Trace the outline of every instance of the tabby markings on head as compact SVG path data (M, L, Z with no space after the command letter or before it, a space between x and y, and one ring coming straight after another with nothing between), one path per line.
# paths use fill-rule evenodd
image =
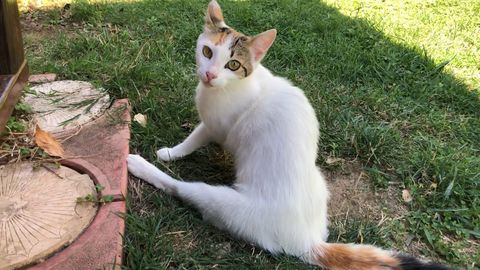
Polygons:
M236 32L230 28L226 27L216 27L215 30L211 31L210 32L209 38L216 46L221 45L225 42L226 37L231 34Z
M241 67L234 72L236 72L246 77L251 74L253 70L253 66L251 62L252 57L248 48L248 43L249 45L250 38L237 32L237 35L233 36L232 42L229 48L232 51L230 56L232 60L236 60L240 62Z
M253 66L251 62L251 55L248 46L251 38L238 32L231 28L224 26L209 25L208 38L217 46L223 45L227 39L227 37L232 36L231 43L229 47L230 51L230 60L234 60L238 61L241 65L239 69L232 71L236 73L240 76L246 77L250 75L253 70Z

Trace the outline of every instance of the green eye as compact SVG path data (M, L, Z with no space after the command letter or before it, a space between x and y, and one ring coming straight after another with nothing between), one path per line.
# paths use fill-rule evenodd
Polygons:
M226 65L225 67L233 71L235 71L239 69L241 65L239 61L235 60L230 60Z
M212 51L208 46L204 46L202 51L203 55L209 59L211 59L212 55Z

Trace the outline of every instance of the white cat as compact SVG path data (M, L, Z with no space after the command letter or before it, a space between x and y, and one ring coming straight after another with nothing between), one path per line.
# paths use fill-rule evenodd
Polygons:
M167 193L172 194L194 205L202 214L204 218L218 227L255 244L275 254L284 253L296 256L307 262L332 269L404 269L404 257L371 246L326 243L328 234L327 205L329 194L324 177L316 165L319 128L315 113L302 91L283 78L275 76L260 63L276 37L276 30L272 29L253 37L245 36L226 25L219 5L215 0L208 5L204 31L198 38L196 51L197 73L200 80L196 90L196 103L201 122L185 141L172 148L162 148L156 153L161 160L168 161L184 157L209 142L217 142L233 154L235 160L236 176L234 187L214 186L199 182L185 182L174 179L161 171L138 155L130 155L128 159L128 169L134 175L148 182Z

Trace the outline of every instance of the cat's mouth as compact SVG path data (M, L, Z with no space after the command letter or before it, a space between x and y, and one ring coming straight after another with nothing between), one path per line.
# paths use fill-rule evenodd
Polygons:
M213 87L213 84L212 86L211 81L201 80L204 86L209 87Z

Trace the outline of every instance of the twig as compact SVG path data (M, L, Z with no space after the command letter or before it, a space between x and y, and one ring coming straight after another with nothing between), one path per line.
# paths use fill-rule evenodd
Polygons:
M359 182L361 179L363 175L363 172L360 172L359 176L355 182L354 184L354 188L356 191Z
M69 159L75 159L86 158L95 157L103 154L101 153L97 153L99 154L85 155L71 156L67 156L61 159L64 159L62 160Z
M41 163L41 167L45 168L45 169L54 174L61 179L63 179L63 177L61 176L56 172L47 166L46 167L45 163Z
M176 231L174 232L168 232L163 235L171 235L182 234L188 231Z

